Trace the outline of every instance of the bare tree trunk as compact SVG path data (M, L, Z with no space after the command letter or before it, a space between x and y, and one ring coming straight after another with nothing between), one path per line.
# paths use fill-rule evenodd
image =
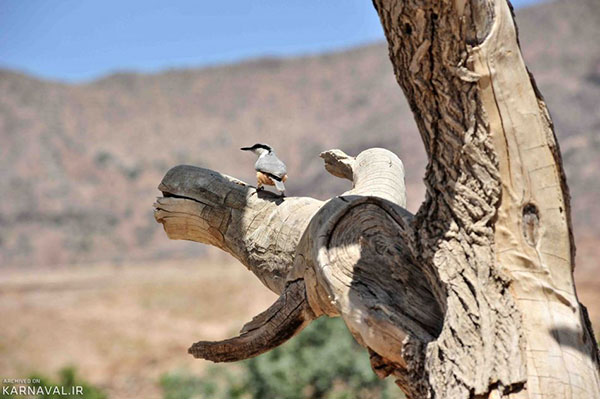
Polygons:
M217 361L234 361L253 356L279 345L320 315L341 316L357 341L370 350L373 369L382 378L391 374L410 398L600 398L598 350L584 306L578 302L573 281L574 249L570 220L569 196L558 148L547 109L521 57L511 10L505 0L374 0L384 28L395 73L413 111L429 158L426 174L427 196L415 217L405 210L404 172L401 160L385 149L370 149L353 158L336 149L322 154L328 172L353 181L353 189L326 202L305 198L279 198L261 192L235 179L204 169L182 166L171 169L159 188L165 195L155 203L157 221L161 222L170 238L194 240L214 245L232 254L256 274L267 287L281 295L278 301L242 329L241 336L220 342L198 342L189 349L194 356Z

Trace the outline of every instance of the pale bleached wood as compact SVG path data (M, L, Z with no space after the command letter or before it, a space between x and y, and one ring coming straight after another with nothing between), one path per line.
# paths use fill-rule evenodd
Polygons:
M304 198L277 199L269 194L257 195L247 184L205 169L179 166L167 174L161 188L166 197L156 201L156 217L171 238L190 239L215 245L231 253L256 274L267 287L282 295L278 301L244 328L239 338L194 346L193 354L217 361L230 361L255 355L278 345L320 315L341 316L357 341L369 349L373 369L381 377L392 375L409 398L600 398L597 346L584 307L577 301L572 274L574 259L568 192L550 117L520 54L513 18L506 0L374 0L385 32L394 71L413 111L429 160L425 177L427 196L415 217L405 210L404 170L398 157L382 149L370 149L353 158L339 150L324 151L325 168L335 176L353 181L352 189L326 203Z
M293 262L297 244L312 215L322 206L323 202L310 198L282 198L267 191L257 192L255 188L239 180L207 169L184 165L171 168L162 181L158 189L166 195L162 198L158 198L155 204L155 217L158 222L162 223L169 238L195 241L215 246L229 253L250 269L269 289L278 294L283 292L288 272Z
M406 195L404 167L400 159L392 152L379 148L373 148L361 152L356 158L350 156L339 150L330 150L319 154L324 160L326 170L334 176L351 180L353 184L352 189L344 193L344 195L364 195L377 197L385 199L402 207L406 207Z
M527 71L516 40L516 33L511 13L505 2L495 2L495 22L486 40L472 50L473 70L480 78L478 82L483 106L487 113L502 180L502 201L499 207L495 233L496 265L511 278L511 291L521 311L523 325L522 330L526 341L527 373L527 394L518 396L533 398L600 398L600 383L595 339L588 325L576 295L573 281L574 249L570 223L569 199L555 136L547 109Z
M427 274L434 287L438 281L445 289L445 323L440 335L426 350L429 393L441 397L461 398L509 396L531 398L598 397L598 361L595 341L575 296L572 275L573 252L569 221L568 194L558 150L547 111L527 72L520 54L514 21L505 0L445 1L375 0L375 5L385 30L395 74L412 108L429 157L426 179L427 197L416 218L418 262L431 265L433 272Z
M338 155L337 161L330 162L328 169L339 167L342 157L353 180L353 188L342 195L325 203L306 198L281 198L271 194L260 192L238 180L206 169L189 166L178 166L169 171L159 186L164 195L155 202L155 219L162 224L170 238L192 240L213 245L231 253L257 275L266 286L282 296L274 305L246 326L239 337L217 342L200 341L189 350L193 355L215 361L232 361L254 356L282 343L301 330L312 319L321 315L342 316L359 342L377 352L386 354L384 359L404 371L403 342L415 336L415 342L431 341L442 325L442 314L426 281L412 261L407 247L397 240L410 239L399 234L401 225L407 229L413 216L400 206L405 204L404 171L402 163L396 155L384 149L369 149L353 158L338 150L325 152ZM364 222L357 228L345 228L355 220L357 214ZM284 298L299 298L299 289L306 293L306 302L288 300ZM373 280L372 288L367 290L361 280ZM396 297L383 300L386 292L396 292ZM365 248L357 253L347 250L357 245ZM354 274L360 277L354 281L342 277ZM376 221L383 216L388 222L381 225ZM331 263L324 261L328 256L335 260ZM366 267L375 261L378 267Z

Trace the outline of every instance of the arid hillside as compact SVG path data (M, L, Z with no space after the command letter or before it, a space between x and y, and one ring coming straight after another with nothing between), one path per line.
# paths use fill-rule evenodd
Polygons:
M376 44L344 52L293 59L262 59L235 65L193 70L175 70L149 76L123 72L80 86L43 81L12 71L0 71L0 193L0 264L26 266L106 261L111 262L195 256L205 250L201 245L169 241L152 217L152 205L161 178L172 165L186 163L212 168L248 181L253 180L253 156L238 150L241 146L263 141L272 145L289 166L289 195L307 195L326 198L345 189L343 182L324 173L319 152L338 147L351 154L368 147L383 146L397 153L405 161L409 190L409 209L415 211L424 195L421 180L425 166L423 149L410 111L394 79L384 44ZM578 264L582 271L591 270L600 252L600 134L600 3L596 0L564 0L517 11L523 51L552 112L562 148L573 199L573 212L579 249Z

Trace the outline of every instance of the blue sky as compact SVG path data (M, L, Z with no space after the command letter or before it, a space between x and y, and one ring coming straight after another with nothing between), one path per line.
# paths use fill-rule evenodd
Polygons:
M75 82L87 81L118 71L153 72L170 68L212 65L265 56L288 56L337 50L384 39L382 30L370 0L243 0L217 1L95 0L0 0L0 67L23 71L43 78ZM536 0L512 1L516 7L536 2Z

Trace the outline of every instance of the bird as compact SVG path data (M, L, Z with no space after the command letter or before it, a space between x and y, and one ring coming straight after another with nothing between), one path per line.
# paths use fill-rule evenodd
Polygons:
M286 165L276 156L272 147L266 144L257 143L249 147L242 147L241 150L246 151L250 151L257 155L258 158L255 164L255 169L257 173L257 191L263 190L265 185L275 186L281 197L285 196L285 188L284 183L287 179L287 172Z

